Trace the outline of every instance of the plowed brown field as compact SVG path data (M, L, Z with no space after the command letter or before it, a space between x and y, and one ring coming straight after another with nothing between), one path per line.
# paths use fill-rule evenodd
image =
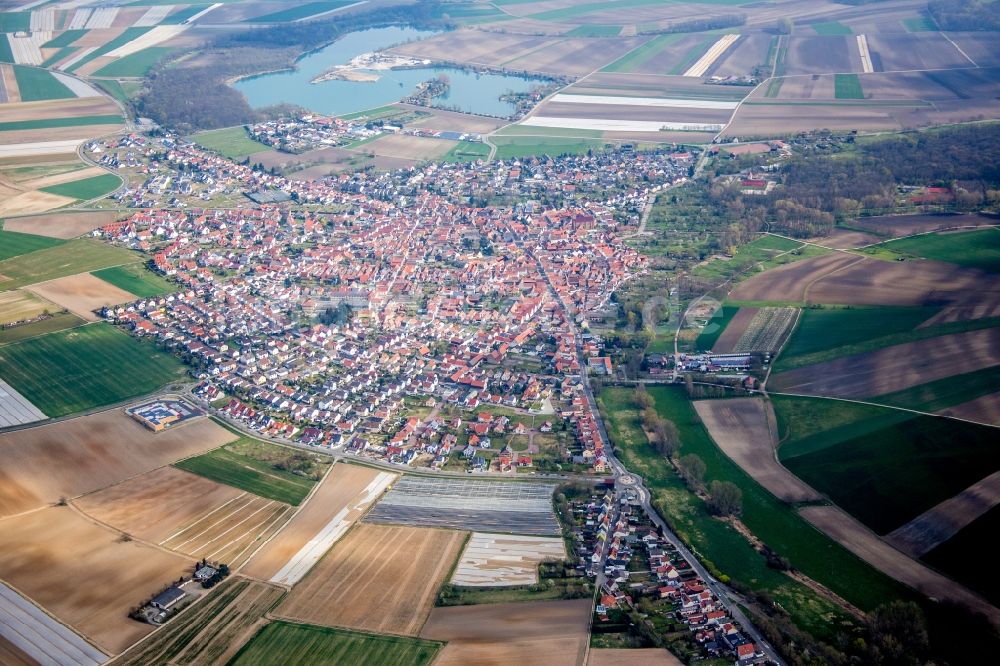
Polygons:
M97 321L101 318L94 312L106 306L126 303L136 300L136 296L88 273L82 273L32 285L29 289L33 293L65 308L71 312L89 321Z

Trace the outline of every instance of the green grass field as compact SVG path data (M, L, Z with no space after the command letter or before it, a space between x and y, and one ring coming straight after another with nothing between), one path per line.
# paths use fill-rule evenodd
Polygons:
M489 146L480 142L461 141L442 157L442 160L448 162L464 162L485 159L489 156L490 150Z
M126 104L130 102L131 95L129 90L136 91L141 88L142 83L134 82L122 82L111 79L105 80L93 80L94 83L121 103Z
M938 260L992 272L1000 272L1000 229L988 228L976 230L950 233L933 233L890 241L880 244L875 248L889 251L896 254Z
M822 637L832 637L848 620L839 608L783 574L768 567L765 560L742 535L729 525L712 517L702 500L688 490L667 460L653 449L641 429L639 415L632 401L632 388L607 388L600 393L602 410L616 453L627 468L641 475L656 507L680 537L690 545L710 569L716 569L716 575L727 575L757 590L767 591L789 614L797 625ZM714 447L700 423L693 419L691 405L681 405L667 393L673 389L651 388L658 412L674 421L679 431L682 455L701 452ZM761 521L774 519L782 526L787 519L786 512L803 524L789 509L782 508L775 516L762 516ZM823 537L825 544L819 555L843 549ZM819 533L810 527L801 533L810 545ZM744 506L756 516L757 511L745 495ZM839 576L837 572L827 568L824 577ZM715 466L707 478L718 478ZM801 534L795 529L789 536L796 538ZM793 560L794 567L801 565Z
M738 248L732 259L712 259L692 269L691 274L696 277L713 279L721 283L745 272L739 279L745 279L763 270L827 253L829 251L812 245L805 245L793 240L775 236L766 235ZM752 270L750 269L760 263L760 269Z
M1000 365L963 374L955 375L892 393L873 397L869 401L929 412L937 412L978 398L996 392L1000 386Z
M14 58L6 34L0 33L0 62L5 62L10 63L14 62Z
M0 279L0 291L6 290L83 272L87 272L136 261L136 255L128 250L107 245L91 239L76 239L56 246L0 261L0 275L8 279Z
M981 573L990 569L995 561L991 544L1000 530L1000 506L991 509L961 530L951 538L924 555L921 559L950 577L981 593L987 600L996 605L1000 602L1000 578Z
M0 131L13 131L67 127L112 124L118 124L122 122L122 116L115 114L101 115L28 120L20 121L0 122Z
M104 196L118 188L122 183L121 179L113 174L104 174L40 189L41 191L82 200L88 200Z
M815 23L811 25L817 35L826 36L848 35L853 34L851 28L837 21L832 21L826 22Z
M860 79L857 74L849 73L851 74L835 74L835 99L864 99L864 94Z
M621 32L622 26L618 25L581 25L563 34L567 37L612 37L617 36Z
M774 367L775 371L801 367L797 360L801 357L823 351L912 330L938 312L938 307L884 307L858 308L815 307L803 309L797 326L781 354Z
M42 45L43 48L59 48L69 46L89 31L85 29L74 29L72 30L67 30Z
M723 305L713 316L697 338L694 344L698 350L710 350L715 344L739 309L739 306L731 306Z
M0 261L27 254L59 245L66 241L31 234L5 231L0 230Z
M335 10L353 3L353 0L323 0L302 5L245 20L246 23L279 23L290 22Z
M515 124L512 124L500 129L495 132L494 137L513 136L523 137L536 136L553 138L587 138L598 139L602 138L604 133L599 130L588 130L573 128L557 128L539 127Z
M911 32L933 32L938 30L938 29L934 22L926 15L922 15L922 16L904 19L901 22L906 31Z
M21 12L0 12L0 33L12 33L22 31L28 31L30 28L30 11L23 11Z
M344 120L352 120L360 118L373 119L377 119L407 113L406 110L392 104L384 106L360 111L342 115L338 117Z
M76 52L80 48L78 47L67 46L61 48L55 53L42 62L40 66L46 68L50 68L56 63Z
M49 71L14 64L14 71L22 102L75 98L76 96L70 89L58 80Z
M268 498L294 505L298 505L310 492L316 481L284 470L278 469L268 462L258 458L265 457L270 449L275 449L275 455L285 453L284 449L275 445L244 438L256 444L253 448L237 447L241 451L252 452L256 449L262 449L264 453L256 458L232 450L230 445L209 452L200 456L179 461L175 466L206 478Z
M271 666L278 663L294 664L301 666L337 665L342 666L426 666L432 662L444 643L413 638L380 635L280 621L274 621L267 625L246 644L230 662L230 666Z
M935 505L963 490L1000 466L1000 448L995 446L996 429L936 417L922 416L890 409L842 402L834 408L827 408L820 399L776 397L774 401L781 435L789 438L779 447L779 457L786 467L877 532L887 533ZM803 437L797 421L809 419L808 433Z
M93 76L120 77L133 77L137 78L145 76L154 65L172 51L172 48L155 46L144 49L132 54L118 59L110 63L96 72Z
M665 47L679 40L683 35L678 33L658 36L637 47L603 68L601 71L608 72L620 72L641 71L646 64L650 61Z
M245 158L254 153L272 149L268 146L252 140L243 126L203 132L187 137L190 140L229 159L240 160Z
M147 297L160 295L176 291L177 287L159 275L147 269L140 263L118 266L97 271L91 273L96 277L133 294L139 297Z
M530 156L543 155L556 156L566 154L583 154L589 150L598 151L603 150L607 145L600 141L591 139L578 139L562 137L504 137L494 136L491 140L497 146L496 159L501 160Z
M81 318L68 312L54 315L47 319L11 328L0 330L0 346L11 344L50 333L77 327L87 323Z
M137 340L105 323L97 323L34 338L4 346L0 356L0 376L47 415L57 417L121 401L155 391L169 382L183 379L186 370L176 359L155 349L151 343Z
M74 72L84 65L101 56L141 36L153 28L151 27L130 27L125 29L120 35L101 46L71 65L66 71Z

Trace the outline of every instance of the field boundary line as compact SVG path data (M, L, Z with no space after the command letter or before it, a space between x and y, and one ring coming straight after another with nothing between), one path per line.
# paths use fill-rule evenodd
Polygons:
M215 512L220 510L247 494L246 490L226 502L194 520L191 524L181 529L170 535L161 541L160 545L164 544L167 542L180 535L198 523L206 519Z
M938 34L940 34L964 57L974 66L977 68L981 67L960 47L944 32L942 31Z

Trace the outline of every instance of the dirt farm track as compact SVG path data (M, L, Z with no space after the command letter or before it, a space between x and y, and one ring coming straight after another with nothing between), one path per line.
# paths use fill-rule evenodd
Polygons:
M275 611L275 615L308 623L403 635L417 635L433 605L437 591L459 554L466 533L438 529L358 524L331 550L293 590Z

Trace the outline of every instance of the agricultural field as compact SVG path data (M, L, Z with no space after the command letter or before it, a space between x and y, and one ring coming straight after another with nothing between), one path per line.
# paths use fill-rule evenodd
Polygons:
M25 255L0 261L0 290L7 290L118 265L135 263L137 255L127 250L110 246L91 239L79 239Z
M711 437L721 450L756 481L779 499L791 503L820 500L821 496L786 469L776 460L775 453L778 443L774 413L770 403L759 398L737 398L735 399L694 401L693 406Z
M40 188L40 191L50 194L78 200L89 200L104 196L121 186L122 182L118 176L111 174L104 174L75 181Z
M16 77L21 102L29 102L77 98L76 94L50 72L37 68L14 65L13 70Z
M57 240L40 236L6 230L0 230L0 261L55 246L61 243Z
M176 291L176 286L157 274L147 269L140 263L130 265L124 265L95 271L91 274L97 278L140 298L162 295Z
M752 308L742 308L730 305L723 305L708 320L695 342L695 347L699 350L712 350L721 353L731 346L726 339L734 336L725 333L731 329L742 331L746 323L753 318L756 311ZM744 321L737 321L738 317ZM738 339L740 333L735 336ZM739 314L745 311L743 315Z
M95 72L94 76L117 77L144 77L154 65L174 50L170 47L152 46L117 59Z
M590 599L577 600L526 602L510 604L492 604L434 609L420 634L422 638L447 642L435 664L439 666L456 666L473 663L491 663L514 664L542 663L554 666L568 666L583 663L589 638L589 625L592 603Z
M256 17L246 21L250 23L281 23L301 21L322 14L329 13L352 4L353 0L322 0L317 2L313 2Z
M457 529L478 530L543 536L560 534L560 528L553 512L551 499L554 487L550 484L489 480L434 479L404 476L366 516L366 522Z
M106 655L88 643L81 637L5 584L0 582L0 627L4 628L0 639L0 661L7 666L32 666L49 662L55 658L61 659L76 666L98 666L106 661Z
M220 584L208 598L174 619L149 639L128 650L114 662L121 666L142 666L155 663L179 663L194 666L209 666L228 662L243 645L252 638L265 621L264 617L278 602L285 593L284 589L264 583L237 577Z
M636 648L632 649L602 648L591 648L588 666L616 666L626 662L633 666L682 666L683 662L666 649L658 648Z
M382 666L429 666L435 659L442 646L441 642L394 636L387 636L295 623L278 621L269 623L230 663L234 666L269 666L280 661L306 666L318 666L335 663L339 666L365 666L372 663Z
M463 162L480 160L484 160L489 156L490 150L489 146L479 142L460 141L449 150L442 158L443 161L450 162Z
M981 230L945 233L933 233L889 241L873 248L882 251L888 251L906 257L915 257L942 261L992 272L1000 272L1000 231L995 227Z
M237 490L171 467L163 467L73 501L80 510L106 524L140 539L197 559L222 562L235 569L258 547L284 524L293 511L290 506Z
M392 474L361 466L337 463L320 483L314 494L301 510L296 513L282 531L253 556L245 568L246 574L282 584L294 585L361 517L375 499L396 477Z
M136 295L121 289L88 273L83 273L32 285L25 289L88 321L95 322L101 318L96 313L105 307L136 301Z
M0 540L0 577L107 652L113 654L121 651L152 630L152 625L135 622L127 617L127 610L166 584L191 570L192 560L132 541L123 540L118 533L97 525L68 507L52 506L41 510L2 519L3 536Z
M891 532L933 507L963 491L1000 466L1000 456L992 444L996 432L990 427L874 406L823 400L774 396L774 402L781 442L778 454L782 464L812 487L824 494L880 535ZM807 414L806 422L798 423Z
M557 156L571 154L583 154L590 150L597 151L603 150L608 144L602 141L584 138L550 137L541 136L535 137L503 136L495 136L490 140L498 147L494 159L503 160L541 155Z
M519 536L474 532L465 547L451 580L452 585L467 586L505 586L530 585L538 582L538 565L544 561L566 559L565 545L561 538Z
M290 593L275 611L278 616L298 621L327 626L337 626L366 631L414 636L418 634L433 606L437 591L453 567L465 539L463 531L362 524L351 529Z
M50 317L28 324L23 324L13 328L9 328L0 330L0 346L8 345L13 343L47 334L80 326L87 323L82 319L69 313L57 313ZM9 294L15 292L3 292Z
M378 155L418 161L440 159L459 145L456 141L447 140L397 134L390 134L378 138L374 141L367 143L365 149Z
M180 381L185 375L185 368L177 360L157 350L150 342L137 340L105 323L95 323L84 327L53 333L4 346L0 358L0 376L51 418L117 402L152 392L172 381Z
M43 420L47 417L4 381L0 379L0 428L22 425Z
M55 503L62 497L71 498L90 493L145 473L184 457L197 454L231 440L233 435L206 418L160 433L154 433L126 415L123 410L115 409L95 414L40 426L25 430L0 434L0 516L7 516L40 508Z
M5 324L35 317L47 311L53 313L61 310L26 290L13 290L0 293L0 324Z
M214 481L247 491L257 495L295 506L299 505L311 491L318 479L295 473L292 467L300 457L303 466L313 467L307 454L273 444L245 438L234 443L209 452L197 457L189 458L176 463L177 467ZM250 446L240 446L245 440Z
M997 219L990 216L974 214L930 214L926 215L908 215L865 217L859 218L853 226L881 237L890 238L915 235L946 230L971 228L997 225Z
M909 342L867 352L845 356L828 361L772 375L767 388L779 392L858 399L892 393L941 379L990 367L1000 363L1000 328L985 328Z
M994 507L948 540L923 556L922 561L981 594L995 606L1000 598L1000 590L995 577L978 575L983 566L988 566L991 550L989 545L995 537L1000 515L1000 508Z

